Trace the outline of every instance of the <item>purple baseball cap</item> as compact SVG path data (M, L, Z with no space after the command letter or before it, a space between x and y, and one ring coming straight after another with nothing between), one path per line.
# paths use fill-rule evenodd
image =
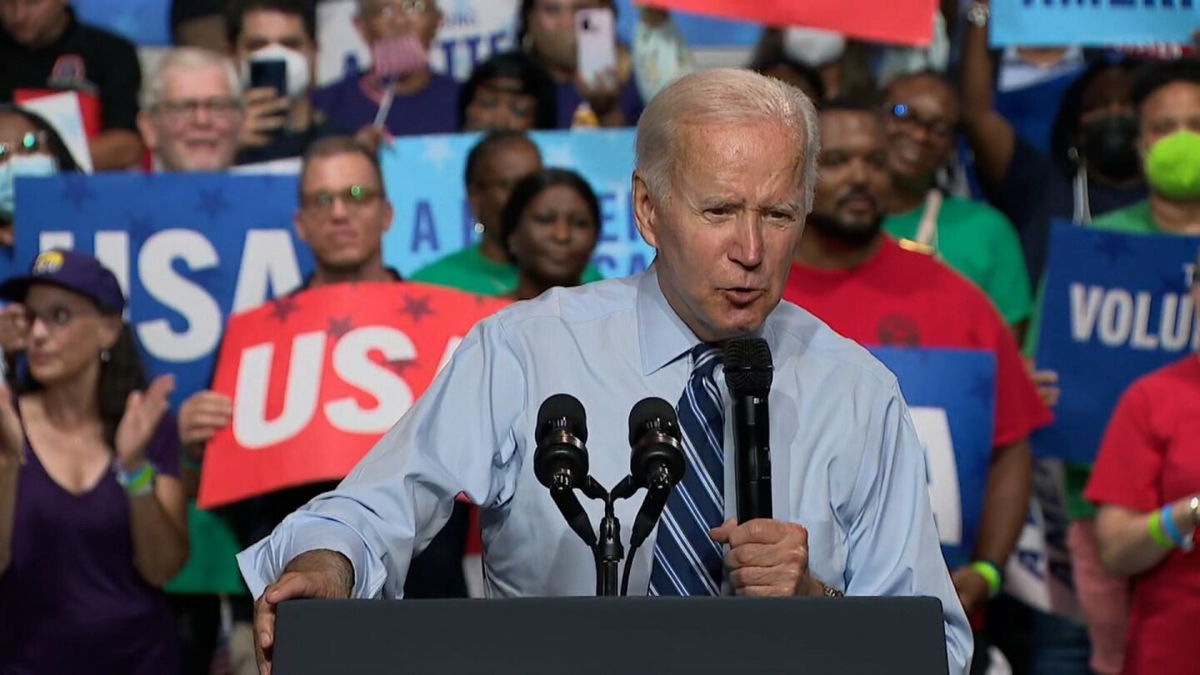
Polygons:
M24 302L30 285L36 283L50 284L75 292L92 300L106 314L121 314L125 306L125 299L115 275L92 256L68 250L52 249L40 254L33 263L29 275L11 278L0 284L0 298L15 302Z

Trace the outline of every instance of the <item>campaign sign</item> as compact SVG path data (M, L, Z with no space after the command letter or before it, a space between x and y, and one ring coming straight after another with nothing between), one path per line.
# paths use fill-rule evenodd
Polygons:
M223 342L212 389L233 398L233 422L208 443L198 502L204 509L297 485L343 478L423 392L476 322L508 304L506 300L490 299L436 286L397 282L329 285L300 292L230 318Z
M1094 46L1189 43L1193 32L1200 26L1200 3L1195 0L991 0L991 43L995 46L1054 46L1067 45Z
M1200 237L1112 233L1057 222L1052 229L1045 285L1045 294L1037 357L1038 368L1058 372L1061 397L1055 409L1055 424L1034 434L1034 446L1039 455L1084 464L1092 464L1103 434L1120 395L1133 381L1200 348L1200 323L1190 295Z
M464 172L467 154L480 137L478 133L401 137L381 150L385 187L396 213L391 229L384 237L384 259L407 277L422 266L479 241L466 193ZM597 194L601 205L602 230L593 263L605 278L625 277L644 270L653 259L653 251L639 236L632 213L631 179L634 163L634 133L632 129L534 132L531 137L540 148L545 166L572 169L583 176Z
M933 17L937 7L937 0L809 0L802 2L791 0L636 0L638 4L660 8L754 22L772 26L800 26L836 31L848 36L871 41L903 45L928 45L932 39Z
M994 414L995 358L991 352L973 350L882 348L872 348L870 352L896 375L919 438L926 451L929 495L946 563L952 569L970 562L977 539L992 452Z
M225 318L296 289L313 268L310 251L295 238L291 219L298 204L295 176L233 176L221 174L62 174L52 177L17 180L15 269L27 270L40 251L57 247L92 253L116 275L128 300L127 319L143 350L143 359L151 374L174 373L177 384L171 400L176 406L192 393L208 386Z
M466 80L476 64L496 53L511 50L515 42L515 24L519 3L515 0L439 0L438 6L442 13L442 19L429 54L431 68L436 72L450 75L460 81ZM370 52L354 24L359 11L359 0L324 0L317 5L319 55L318 60L318 82L322 85L333 83L350 73L370 66Z
M71 4L79 21L114 32L139 46L170 46L172 42L170 32L170 3L163 0L72 0Z

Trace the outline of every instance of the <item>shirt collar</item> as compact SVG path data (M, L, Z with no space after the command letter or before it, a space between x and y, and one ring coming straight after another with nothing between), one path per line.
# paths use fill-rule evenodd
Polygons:
M638 279L637 302L638 337L644 376L653 373L686 353L700 341L669 304L661 290L655 265L651 265Z
M701 342L670 305L662 292L655 265L651 265L638 279L636 301L639 345L643 371L643 375L648 375L675 361ZM753 335L766 337L770 343L773 332L771 325L775 311L771 311L760 330Z

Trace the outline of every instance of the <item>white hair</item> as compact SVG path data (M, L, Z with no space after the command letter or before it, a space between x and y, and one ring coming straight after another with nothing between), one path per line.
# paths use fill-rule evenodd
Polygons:
M637 125L636 148L636 167L653 199L660 200L666 196L672 181L679 149L677 145L677 126L681 124L730 125L769 122L779 123L788 133L781 141L803 152L803 206L805 215L811 210L815 185L820 139L817 113L814 105L800 90L775 79L745 69L717 68L694 73L678 79L658 93L645 108Z
M172 71L193 70L208 67L220 68L227 80L231 97L240 98L241 90L241 81L237 71L230 59L210 50L194 47L179 47L173 49L162 59L153 73L145 82L141 94L141 108L148 111L161 101L168 77Z

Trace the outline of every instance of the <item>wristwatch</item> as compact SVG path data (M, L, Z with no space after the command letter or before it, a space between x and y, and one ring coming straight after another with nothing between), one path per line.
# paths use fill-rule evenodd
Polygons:
M968 7L964 16L969 23L977 27L986 27L988 23L990 15L989 5L977 1L971 3Z
M823 590L823 597L838 598L844 597L844 592L824 584L822 584Z
M1189 502L1189 509L1192 516L1193 525L1193 529L1200 527L1200 496L1193 496Z

